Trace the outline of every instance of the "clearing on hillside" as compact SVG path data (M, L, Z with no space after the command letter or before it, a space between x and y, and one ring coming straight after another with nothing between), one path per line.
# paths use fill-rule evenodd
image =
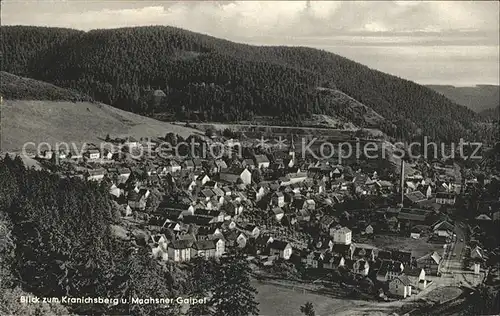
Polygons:
M2 116L0 141L0 150L4 152L21 152L24 143L31 142L38 144L46 142L52 145L58 142L73 142L78 145L84 143L97 143L102 141L108 133L111 137L118 137L133 136L137 138L165 136L168 132L172 132L185 138L193 134L199 134L199 131L181 126L159 121L121 110L108 105L85 102L43 101L3 100L0 110Z

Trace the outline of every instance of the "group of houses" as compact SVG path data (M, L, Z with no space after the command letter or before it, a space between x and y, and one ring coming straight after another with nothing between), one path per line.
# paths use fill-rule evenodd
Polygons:
M297 158L293 144L286 150L259 151L254 147L241 157L228 156L199 158L189 155L182 157L159 155L153 140L119 139L120 149L99 150L96 146L89 146L80 154L73 152L44 152L40 158L58 161L75 160L85 167L74 175L95 181L109 181L109 194L121 206L123 218L135 218L137 214L145 213L143 229L148 233L142 239L151 250L151 255L163 261L186 262L196 257L217 258L236 248L252 256L263 257L268 263L275 259L291 260L295 255L304 266L315 269L347 269L353 273L388 283L390 292L397 296L406 297L416 290L426 288L426 276L438 274L443 259L435 251L421 258L413 258L411 252L381 249L353 242L353 233L371 235L388 232L393 233L404 231L412 238L422 238L422 227L429 227L430 233L439 242L446 242L453 238L454 226L439 216L439 206L454 204L457 191L455 181L448 179L425 179L417 173L406 177L403 184L389 177L382 177L375 171L352 170L333 160L305 159ZM373 204L370 212L336 211L336 206L355 196L384 201L399 190L404 190L404 204L396 207ZM314 236L297 237L284 232L280 227L291 227L299 232L313 221L319 223L321 231ZM142 161L123 160L123 147L130 151L145 145L153 154ZM152 192L161 192L159 197Z

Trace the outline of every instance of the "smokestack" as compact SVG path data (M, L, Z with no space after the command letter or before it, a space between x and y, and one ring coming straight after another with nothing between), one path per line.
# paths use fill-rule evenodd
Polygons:
M405 164L403 159L401 159L401 168L400 183L401 205L403 205L404 199L404 182L405 178L404 171L405 166L403 165Z

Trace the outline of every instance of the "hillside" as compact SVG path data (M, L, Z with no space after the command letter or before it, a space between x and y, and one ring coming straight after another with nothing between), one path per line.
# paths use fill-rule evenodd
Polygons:
M73 90L66 89L58 87L52 84L11 74L0 70L0 93L5 99L16 100L44 100L82 102L89 102L93 100L90 97Z
M458 87L446 85L429 85L428 87L443 95L456 103L467 107L478 113L490 109L492 109L499 106L500 102L500 86L490 85L479 85L472 87Z
M200 132L192 129L159 121L115 108L104 104L93 102L70 102L67 97L74 98L73 92L43 82L2 73L2 83L4 78L10 78L9 83L0 85L0 92L5 98L0 106L1 120L1 135L0 151L5 152L20 151L24 143L31 142L37 143L46 142L52 144L59 142L74 142L78 145L84 142L98 143L108 134L114 137L131 135L137 138L163 136L170 131L184 137ZM15 100L5 97L10 92L17 96L19 91L22 91L24 96ZM46 95L53 96L52 100L47 100Z
M59 29L25 29L23 38L19 36L21 27L1 27L6 41L2 46L2 53L20 50L27 51L28 61L10 59L19 64L10 67L16 73L28 73L30 77L46 81L62 87L72 88L89 95L94 99L122 109L152 116L160 114L178 120L215 121L224 122L251 120L257 116L279 117L283 124L298 125L313 115L329 115L336 117L342 114L330 95L317 89L321 87L337 90L369 108L385 119L370 127L378 128L392 136L411 138L423 133L437 139L449 140L461 137L478 137L477 123L483 119L472 111L421 85L377 71L332 53L304 47L261 47L239 44L176 28L156 26L74 32L72 36ZM46 42L45 31L51 36L60 31L62 40L44 50L31 53L29 42ZM148 98L150 88L165 90L166 97L153 103Z

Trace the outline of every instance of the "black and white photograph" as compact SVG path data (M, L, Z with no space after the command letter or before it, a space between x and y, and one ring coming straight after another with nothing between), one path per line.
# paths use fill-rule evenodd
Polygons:
M459 316L500 316L500 1L277 1L1 0L0 11L0 316Z

